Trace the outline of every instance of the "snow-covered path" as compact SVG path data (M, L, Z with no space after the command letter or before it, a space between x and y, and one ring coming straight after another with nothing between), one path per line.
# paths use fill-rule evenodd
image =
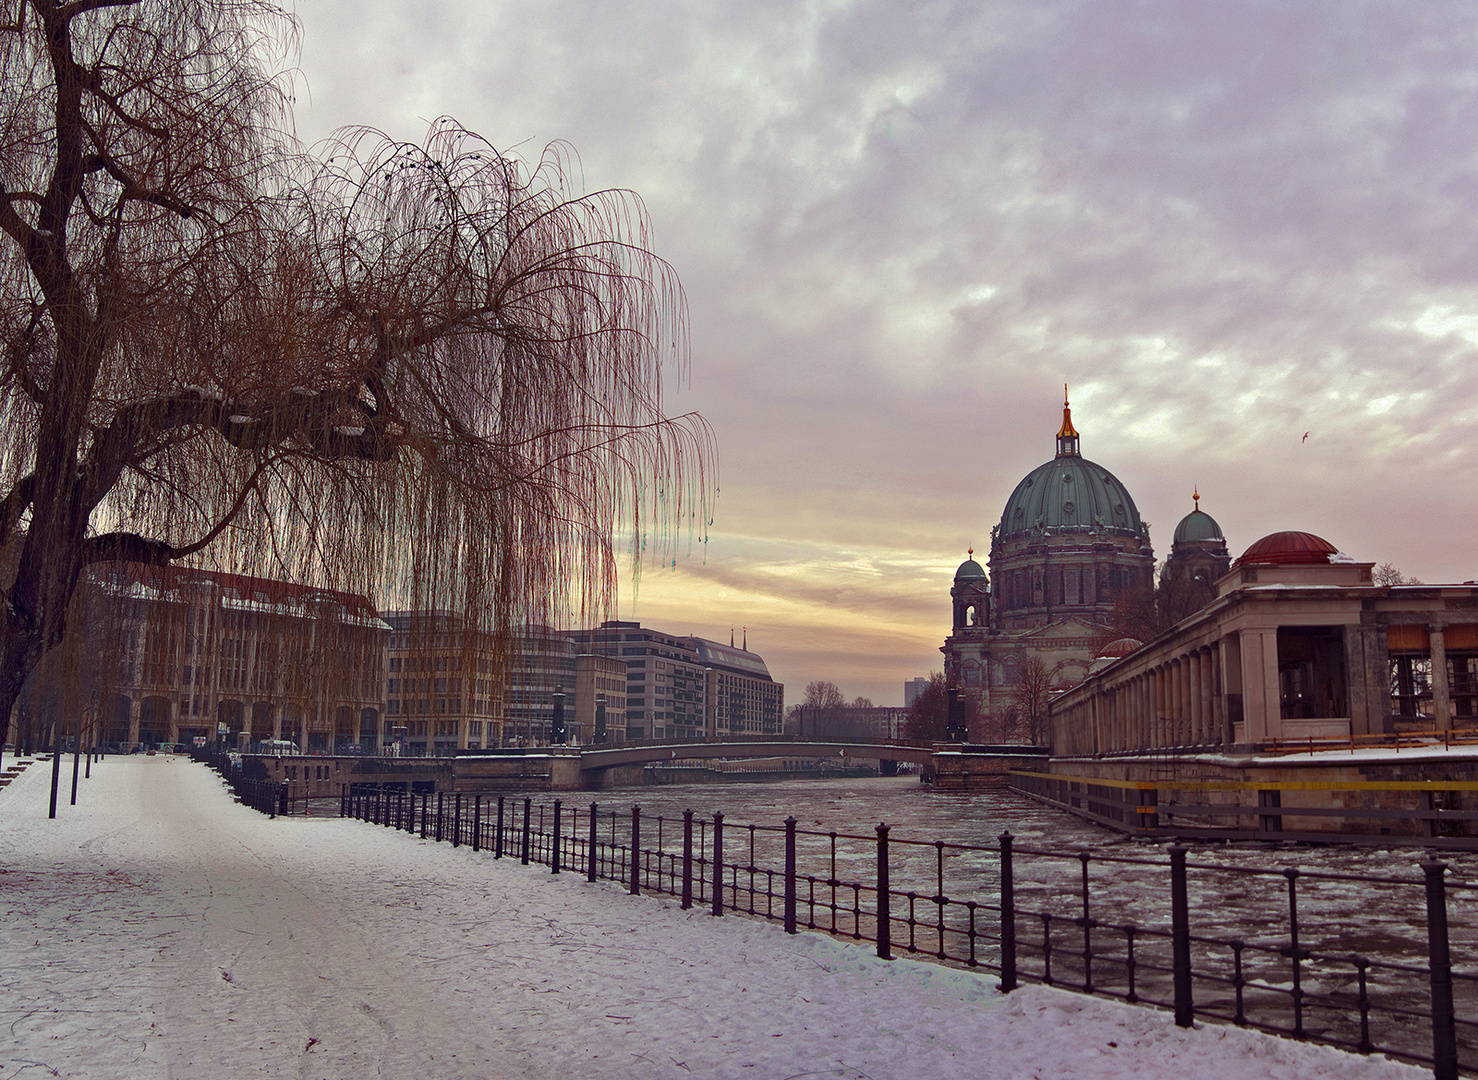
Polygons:
M1401 1065L1213 1026L1182 1032L1166 1014L1032 986L1002 998L992 978L907 960L878 961L868 949L740 918L719 918L597 884L345 819L269 819L233 803L215 774L182 758L138 757L101 761L56 822L46 820L47 767L35 764L0 796L0 1077L494 1077L575 1080L639 1077L1047 1078L1338 1077L1354 1080L1411 1080L1429 1074Z

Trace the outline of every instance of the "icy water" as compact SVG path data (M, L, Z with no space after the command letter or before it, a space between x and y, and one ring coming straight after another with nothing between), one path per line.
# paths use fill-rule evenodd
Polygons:
M1004 789L969 795L935 793L912 778L871 779L629 788L598 792L603 829L615 841L626 839L631 805L641 806L642 849L680 853L683 810L694 810L697 850L707 858L714 810L724 813L725 863L736 865L737 901L774 915L783 865L783 819L793 814L798 821L798 872L810 879L801 886L801 923L842 932L863 924L876 899L876 825L889 824L895 949L959 960L968 948L965 900L979 904L975 956L987 968L998 965L999 834L1013 834L1020 966L1025 974L1071 985L1085 981L1085 941L1094 985L1120 997L1131 993L1131 953L1135 996L1169 1002L1170 877L1165 846L1130 839ZM1234 1019L1240 978L1243 1016L1254 1023L1354 1047L1360 1043L1358 956L1374 965L1366 968L1371 1040L1375 1047L1429 1055L1432 1043L1427 1019L1397 1014L1428 1011L1426 912L1420 849L1238 844L1192 846L1188 881L1197 1007ZM1478 970L1478 892L1450 886L1448 896L1459 1021L1478 1020L1478 985L1462 976ZM1478 856L1443 853L1451 882L1478 882ZM1470 1069L1478 1064L1478 1030L1460 1026L1461 1058ZM590 796L570 800L586 823ZM1381 881L1329 880L1322 875L1356 875ZM1295 908L1299 963L1291 959ZM847 906L859 914L849 925Z

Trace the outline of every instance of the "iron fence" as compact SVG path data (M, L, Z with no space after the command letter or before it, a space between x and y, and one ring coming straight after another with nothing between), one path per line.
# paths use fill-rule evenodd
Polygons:
M638 805L619 811L516 796L420 792L351 784L340 809L347 816L594 880L616 881L630 892L668 895L717 915L740 913L875 946L878 956L911 955L995 973L1004 991L1030 981L1163 1007L1183 1026L1207 1019L1428 1065L1440 1079L1478 1071L1478 971L1453 969L1452 936L1467 956L1478 941L1478 885L1449 881L1445 864L1428 859L1417 876L1352 874L1233 865L1176 845L1155 854L1131 855L1018 846L1008 833L991 846L895 837L887 824L859 833L802 829L793 817L774 825L727 822L723 816L644 817ZM1361 918L1362 898L1379 893L1386 916Z

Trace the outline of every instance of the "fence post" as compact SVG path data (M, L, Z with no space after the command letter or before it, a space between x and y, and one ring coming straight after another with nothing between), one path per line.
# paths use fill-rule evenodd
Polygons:
M430 792L421 792L421 806L419 836L422 840L428 838L428 822L430 799Z
M528 865L530 858L530 823L531 799L525 796L521 840L521 864Z
M1186 858L1187 848L1179 843L1170 846L1169 851L1171 862L1172 944L1172 958L1175 1022L1179 1027L1193 1027L1193 1006Z
M1421 864L1425 875L1433 1042L1433 1069L1435 1080L1456 1080L1458 1072L1454 1009L1444 875L1447 868L1445 863L1432 859Z
M481 851L481 794L477 792L474 796L474 811L472 841L473 852Z
M631 831L631 854L629 891L631 895L638 895L640 891L640 807L634 804L632 808Z
M796 918L796 829L797 821L793 815L786 819L784 903L784 927L787 934L797 933Z
M1001 846L1000 861L1000 919L1001 981L998 988L1005 994L1017 988L1016 925L1014 899L1013 836L1007 831L998 837Z
M877 839L877 902L876 925L877 956L883 959L891 959L891 924L888 843L889 827L885 824L880 824L876 827Z
M497 801L494 846L494 859L502 859L504 852L505 796L499 795Z
M345 817L349 816L347 812L348 806L348 784L341 784L340 816Z
M434 828L434 838L436 842L441 842L443 838L444 795L443 791L437 791L435 823Z
M692 829L693 813L692 809L686 809L684 815L682 889L681 909L686 910L692 908Z
M590 805L590 816L588 838L587 861L587 882L596 882L598 867L597 840L598 804L593 801Z
M723 912L722 885L723 863L723 814L715 811L714 816L712 916L722 916Z
M554 800L551 857L551 874L560 874L560 863L561 817L562 804L560 799Z
M454 848L460 846L461 838L461 822L462 792L457 792L454 796L453 829L452 832L452 845Z

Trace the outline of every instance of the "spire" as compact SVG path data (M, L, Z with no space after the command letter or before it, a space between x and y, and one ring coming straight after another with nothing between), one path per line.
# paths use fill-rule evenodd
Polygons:
M1194 508L1192 512L1199 511L1199 501L1198 484L1193 487L1193 500Z
M744 651L747 651L747 626L743 628L743 645L742 647Z
M1079 445L1079 434L1074 427L1072 422L1067 391L1067 384L1064 385L1063 423L1057 435L1057 456L1080 456Z

